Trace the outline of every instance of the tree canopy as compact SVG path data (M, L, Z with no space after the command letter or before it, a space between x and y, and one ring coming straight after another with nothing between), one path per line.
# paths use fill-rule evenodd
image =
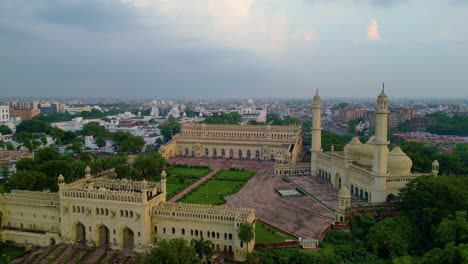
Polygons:
M211 116L207 117L203 122L203 123L208 124L240 124L242 121L242 116L237 112L232 112L230 113L220 113L216 114L216 113Z
M170 141L172 138L172 136L180 132L181 126L180 122L178 122L172 115L168 117L168 118L163 124L159 125L159 127L161 131L161 133L166 141Z
M186 240L179 238L180 239L165 240L158 242L158 247L152 249L150 254L147 259L146 263L151 264L201 264L202 262L198 257L196 252L194 248L190 246Z
M4 135L11 134L12 134L12 130L7 126L2 124L1 126L0 124L0 134Z

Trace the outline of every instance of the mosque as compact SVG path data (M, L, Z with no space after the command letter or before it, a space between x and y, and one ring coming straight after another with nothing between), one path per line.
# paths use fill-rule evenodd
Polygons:
M375 135L371 137L366 143L362 144L356 135L345 147L343 151L323 151L321 147L321 98L317 91L313 99L312 110L313 119L312 128L311 163L311 176L325 178L336 188L340 189L340 196L349 198L353 196L373 204L394 200L402 187L415 178L428 174L412 172L412 160L404 153L400 147L396 145L390 152L388 146L390 142L387 139L388 99L382 86L382 91L377 98L376 111ZM433 161L432 174L438 175L439 165L437 161Z

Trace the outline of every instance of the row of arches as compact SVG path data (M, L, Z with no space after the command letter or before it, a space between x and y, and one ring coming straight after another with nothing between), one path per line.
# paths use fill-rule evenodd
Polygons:
M82 198L94 199L109 200L115 201L132 202L142 202L142 197L137 194L128 193L130 194L119 193L119 194L114 193L110 193L98 194L95 192L70 191L69 191L65 191L63 194L67 197Z
M119 245L119 240L114 236L112 241L109 228L105 225L101 224L95 228L94 238L91 238L87 232L85 226L81 222L77 222L73 227L73 241L78 244L85 246L90 242L97 246L106 248L110 247L112 242L115 245ZM130 228L126 227L120 231L120 240L121 248L131 250L134 248L134 232ZM90 233L92 232L91 225L88 230ZM116 235L116 231L114 228L113 235Z
M367 190L357 186L358 185L351 184L350 191L351 196L352 196L361 200L369 202L370 200L370 196L368 191Z
M185 212L172 212L172 213L168 211L157 211L157 214L163 216L174 216L187 218L188 217L192 218L205 219L215 220L226 221L234 221L234 217L232 216L226 216L215 214L204 214Z

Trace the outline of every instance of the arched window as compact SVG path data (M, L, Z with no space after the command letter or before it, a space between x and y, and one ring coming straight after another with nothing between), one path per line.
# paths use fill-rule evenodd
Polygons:
M175 228L172 228L172 234L175 234Z
M183 227L181 230L182 235L185 235L185 229Z

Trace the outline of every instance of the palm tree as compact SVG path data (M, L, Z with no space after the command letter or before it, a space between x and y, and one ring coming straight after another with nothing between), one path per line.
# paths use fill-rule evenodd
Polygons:
M255 235L255 233L253 225L246 221L242 222L238 229L238 236L241 241L247 245L247 255L249 252L249 243L254 239Z
M194 247L200 259L203 259L203 257L206 257L207 260L210 260L213 255L213 249L214 245L212 241L208 240L205 240L203 237L203 233L201 233L201 236L199 240L193 239L191 241L192 246Z

